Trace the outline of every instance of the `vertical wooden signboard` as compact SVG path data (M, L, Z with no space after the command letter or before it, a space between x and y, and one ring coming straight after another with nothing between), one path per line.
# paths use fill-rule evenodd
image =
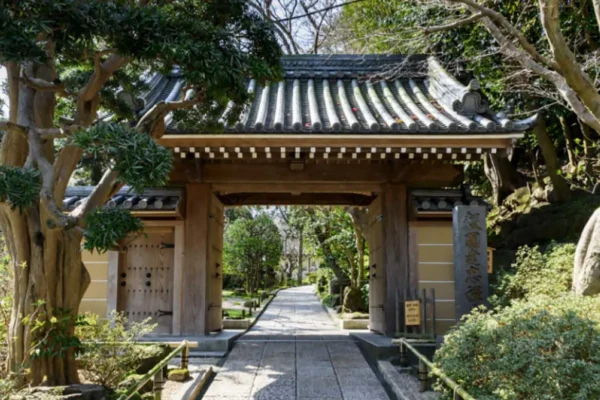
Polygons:
M456 320L459 321L462 316L468 313L474 308L487 303L488 293L488 272L486 220L486 206L456 206L453 211L454 272L455 286L455 300Z

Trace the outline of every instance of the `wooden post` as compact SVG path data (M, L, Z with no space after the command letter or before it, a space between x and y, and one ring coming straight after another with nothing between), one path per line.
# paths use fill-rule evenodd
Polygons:
M209 213L211 194L210 184L187 184L186 189L186 212L184 242L184 269L185 279L183 280L182 295L183 301L181 334L186 335L200 335L205 333L207 310L207 261L209 234Z
M162 393L164 386L164 377L163 372L164 368L160 368L156 374L154 375L153 388L154 400L162 400Z
M402 313L403 315L402 321L403 327L403 333L407 333L406 316L404 309ZM403 308L405 307L405 303L408 299L408 293L406 288L404 288L404 294L402 302L402 306Z
M401 290L408 286L408 260L409 256L408 235L407 187L403 184L392 183L383 185L382 199L383 231L383 237L382 256L386 282L385 313L385 334L391 337L394 333L394 321L396 313L395 290Z
M419 360L418 381L419 379L420 385L420 392L424 392L428 390L428 369L424 362L421 360Z
M435 340L436 336L436 305L435 290L436 289L432 288L430 290L431 294L432 312L432 328L431 333L432 331L432 336Z
M187 369L189 365L189 346L187 345L187 341L185 341L186 346L184 348L182 351L181 356L180 368L183 369Z
M403 367L407 367L408 365L408 352L406 346L404 345L404 341L402 341L400 345L400 365Z
M422 289L421 296L421 308L422 306L421 314L422 334L426 334L427 332L427 325L426 327L427 321L427 306L426 289Z
M399 297L398 293L398 289L395 292L395 296L396 302L395 300L396 306L396 318L395 331L396 329L395 336L399 338L400 330L400 312L401 306Z

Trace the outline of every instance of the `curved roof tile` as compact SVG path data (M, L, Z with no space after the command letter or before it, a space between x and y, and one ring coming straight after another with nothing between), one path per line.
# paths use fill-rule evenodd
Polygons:
M268 82L263 86L258 85L254 79L249 81L247 89L255 94L254 98L237 117L237 123L222 128L227 132L260 133L393 133L404 134L413 132L439 134L462 133L508 133L530 129L536 118L513 121L490 109L475 80L465 86L447 72L436 58L424 56L372 55L283 56L284 79L280 82ZM144 96L145 105L142 114L159 101L171 101L183 85L183 78L176 69L171 75L151 78L150 89ZM166 133L197 133L173 121ZM219 120L223 123L232 108L230 103Z

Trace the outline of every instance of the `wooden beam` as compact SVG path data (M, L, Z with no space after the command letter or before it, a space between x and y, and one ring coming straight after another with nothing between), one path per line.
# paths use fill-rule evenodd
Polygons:
M367 206L373 201L374 197L370 195L341 193L303 193L299 194L281 193L239 193L219 196L220 201L227 206L258 205L342 205Z
M365 183L382 183L388 181L390 174L390 167L385 165L344 165L322 164L304 164L302 169L292 171L289 164L278 163L280 164L249 164L245 165L235 164L203 164L203 181L207 183L230 182L260 183L279 182L312 183L346 182Z
M394 183L404 183L408 184L412 187L430 187L453 186L459 185L463 180L464 175L462 165L432 163L397 163L393 165L393 170L390 181Z
M323 134L313 135L299 134L287 135L265 134L210 134L190 135L180 134L166 135L156 141L160 144L169 147L284 147L291 149L298 147L361 147L366 149L373 146L382 147L404 147L408 148L423 147L506 148L512 148L512 140L522 138L524 133L507 133L505 134L476 134L454 135L433 134L425 135L414 134L400 135L339 135Z
M324 189L323 185L318 183L299 183L284 182L280 183L213 183L213 189L222 195L237 193L322 193ZM381 184L373 183L334 183L327 184L326 191L329 193L346 193L369 194L381 191Z
M171 183L203 182L217 185L222 184L275 184L292 183L297 185L308 184L325 184L329 185L352 184L360 184L374 187L387 182L404 183L412 187L427 187L454 186L462 181L462 166L435 162L429 163L416 162L412 163L331 164L313 164L295 163L293 170L289 163L206 164L192 163L176 163L170 177ZM329 192L327 186L322 186L322 192Z

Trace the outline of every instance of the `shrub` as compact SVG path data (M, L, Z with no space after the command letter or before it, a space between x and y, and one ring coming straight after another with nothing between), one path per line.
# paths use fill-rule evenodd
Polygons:
M458 383L473 396L480 400L518 399L537 400L556 399L567 400L600 398L600 303L600 297L579 297L568 293L554 298L547 296L534 296L526 300L516 301L510 306L495 312L479 309L466 316L461 323L446 335L445 342L435 356L436 365ZM449 400L452 394L447 392L445 396Z
M322 301L325 306L331 308L340 305L340 295L332 295L328 294L323 297Z
M307 280L309 284L316 284L319 277L318 276L317 272L312 272L308 274L307 275Z
M542 253L538 246L533 247L523 246L518 249L516 256L516 261L512 266L511 271L498 276L498 284L494 287L495 295L491 298L492 305L508 306L513 299L523 299L529 296L541 294L556 297L570 290L572 282L572 278L575 248L575 244L562 244L552 243Z
M115 389L119 383L141 366L145 355L142 347L136 344L141 337L151 332L156 328L156 324L150 324L148 319L141 322L128 322L126 317L121 313L114 312L110 317L110 322L100 320L98 316L91 314L85 314L87 324L77 328L76 334L83 344L83 353L79 358L79 364L84 378L91 382Z

